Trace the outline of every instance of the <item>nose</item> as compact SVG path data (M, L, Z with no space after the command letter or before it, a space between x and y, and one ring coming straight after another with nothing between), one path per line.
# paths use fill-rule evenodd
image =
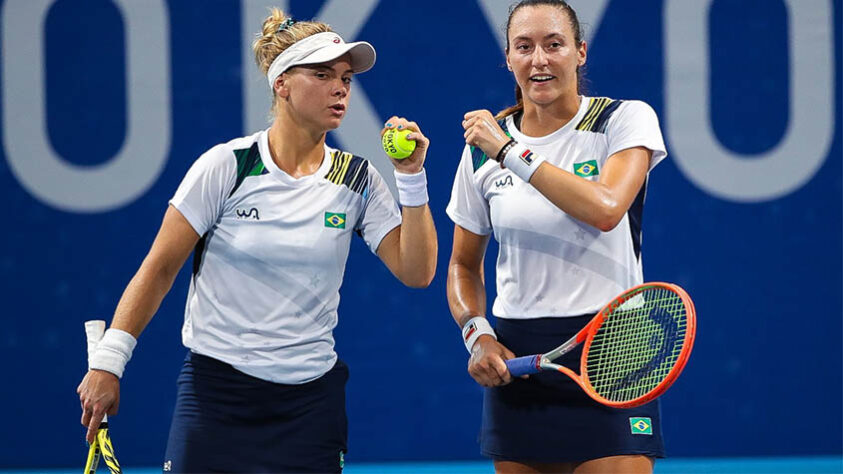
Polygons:
M334 82L334 89L331 95L339 98L344 98L348 93L348 85L344 83L342 79L338 79L338 80Z
M533 67L540 69L548 64L546 52L545 54L544 50L540 47L535 48L531 58L531 63Z

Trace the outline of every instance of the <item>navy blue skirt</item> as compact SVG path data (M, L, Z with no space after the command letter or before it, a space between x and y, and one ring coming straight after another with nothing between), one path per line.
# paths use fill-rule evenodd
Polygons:
M532 375L526 380L518 378L508 385L485 389L480 441L482 453L496 460L531 462L577 462L617 455L641 454L651 457L664 457L664 445L661 430L659 400L631 409L615 409L600 404L592 399L568 376L554 371ZM542 318L523 320L498 318L495 329L500 342L518 356L548 352L575 335L593 316L567 318ZM556 361L578 373L582 345Z
M165 472L341 472L343 455L347 448L347 422L345 406L345 387L348 377L348 368L340 359L331 370L316 380L299 385L276 384L247 375L216 359L189 352L178 380L178 393L163 467Z

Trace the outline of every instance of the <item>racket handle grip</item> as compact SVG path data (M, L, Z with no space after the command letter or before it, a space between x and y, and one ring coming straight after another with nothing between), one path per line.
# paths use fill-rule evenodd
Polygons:
M514 377L519 377L523 375L527 375L539 373L541 369L539 366L541 355L533 355L529 356L524 356L504 361L510 373Z

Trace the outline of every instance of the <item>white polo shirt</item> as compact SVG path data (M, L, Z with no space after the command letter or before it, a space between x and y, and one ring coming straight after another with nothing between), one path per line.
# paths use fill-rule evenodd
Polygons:
M619 293L643 281L640 252L643 206L647 183L642 188L628 212L612 231L603 232L570 216L554 205L533 187L486 157L480 149L466 146L458 168L447 213L456 224L476 234L487 235L493 232L499 246L496 273L497 296L493 306L493 314L498 317L519 319L573 316L596 312ZM653 151L649 169L653 169L667 154L655 112L645 102L583 97L578 113L566 125L547 136L527 137L517 129L511 116L500 122L505 131L533 152L545 156L548 163L591 181L597 181L605 163L612 154L632 147L643 146Z
M385 234L401 224L400 212L381 176L365 159L325 146L323 162L315 174L295 179L278 168L269 154L267 130L213 147L193 164L170 202L185 217L201 238L195 253L194 270L187 300L182 334L184 345L193 351L228 363L246 374L277 383L298 384L313 380L328 371L336 361L332 330L337 324L338 297L353 231L360 234L374 253Z

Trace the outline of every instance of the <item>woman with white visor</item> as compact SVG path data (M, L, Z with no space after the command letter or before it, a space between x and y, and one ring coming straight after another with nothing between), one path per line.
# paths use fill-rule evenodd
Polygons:
M323 22L292 20L274 8L253 45L258 66L267 76L273 95L271 128L212 147L194 163L171 200L152 248L121 298L110 327L93 356L91 367L78 389L90 442L104 414L116 414L119 401L119 380L139 336L156 311L190 252L196 249L182 335L188 353L178 381L178 392L163 469L170 472L340 472L346 447L345 385L349 369L335 354L332 330L336 326L339 293L352 234L358 233L397 278L409 287L427 287L435 273L437 240L427 200L426 179L422 168L429 142L415 123L393 116L384 127L409 129L417 145L409 159L393 160L401 210L379 174L367 160L325 145L326 132L339 126L347 111L352 74L369 70L375 62L375 49L366 42L346 43Z

